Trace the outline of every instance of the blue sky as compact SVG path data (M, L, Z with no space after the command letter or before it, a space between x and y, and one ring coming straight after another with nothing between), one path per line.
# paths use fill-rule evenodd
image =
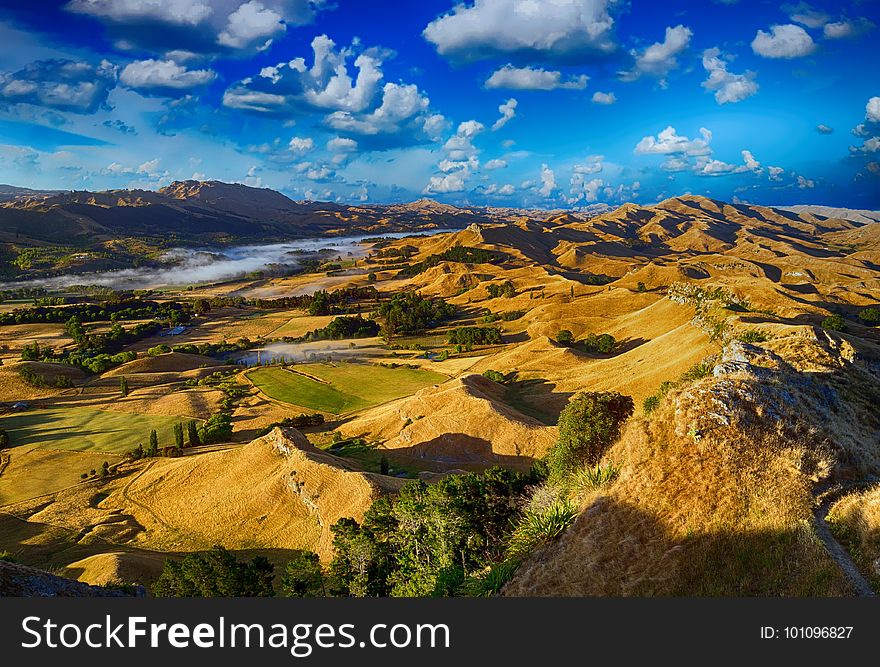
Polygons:
M647 0L423 0L419 2L299 0L67 0L52 3L16 0L0 3L0 182L29 187L75 189L156 188L182 178L217 179L277 189L296 199L381 202L407 201L426 196L450 203L551 208L634 201L645 204L688 192L726 200L768 204L816 203L857 208L880 208L880 70L877 66L880 4L874 0L811 4L762 0L651 1Z

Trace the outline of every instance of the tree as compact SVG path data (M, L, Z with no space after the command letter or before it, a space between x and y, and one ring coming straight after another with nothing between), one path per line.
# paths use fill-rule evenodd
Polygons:
M377 276L375 272L370 272L368 275L368 282L376 282L377 280Z
M583 343L584 349L589 353L609 354L614 351L617 344L616 339L609 334L602 334L598 335L591 333L584 338Z
M634 407L632 398L615 392L585 392L577 396L563 409L558 421L559 433L557 441L548 453L547 460L551 479L559 480L583 464L595 465L619 435L622 424L632 414Z
M105 461L104 461L101 468L100 477L107 477L109 474L109 462Z
M162 572L153 585L152 592L156 597L269 597L275 594L272 582L274 575L274 567L262 556L256 557L249 562L237 560L231 553L221 546L215 546L207 552L189 554L180 561L166 560Z
M294 550L291 558L287 563L282 578L282 593L289 597L317 597L326 595L323 573L318 555L314 552L303 550Z
M563 329L558 332L556 340L559 344L567 346L571 346L574 342L574 337L573 333L569 330Z
M384 475L388 475L390 471L390 465L387 457L383 454L380 459L379 466L380 464L380 474Z
M126 377L121 376L119 382L120 392L122 397L127 397L130 392L129 385Z
M204 444L211 444L228 440L233 432L232 421L231 415L227 413L220 413L210 417L199 431L198 436L200 441Z
M156 430L151 430L149 437L149 444L146 453L146 457L156 457L158 454L158 436Z
M331 306L328 293L324 290L317 290L314 294L308 309L309 314L315 316L327 315L331 313Z
M645 283L641 281L640 280L637 284L637 291L640 292L646 292L647 290Z
M858 316L864 323L870 326L880 324L880 308L874 307L868 307L861 311Z
M200 446L201 442L198 431L198 426L195 421L191 421L187 423L188 438L188 442L190 447L195 447Z
M824 319L821 324L822 328L833 331L844 331L846 327L845 322L841 315L837 314L832 314Z
M184 434L183 427L182 423L176 423L173 428L173 431L175 439L175 446L178 452L182 451L184 444Z
M8 447L10 443L10 439L7 431L3 429L0 429L0 449L4 449Z

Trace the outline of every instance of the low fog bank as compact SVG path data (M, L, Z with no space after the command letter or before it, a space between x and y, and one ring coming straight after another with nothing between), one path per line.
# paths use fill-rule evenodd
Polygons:
M314 361L335 360L340 361L383 356L386 352L372 342L351 343L336 341L316 341L296 344L287 344L283 343L273 344L238 355L233 359L235 363L246 366L255 366L283 362L297 363Z
M167 252L162 259L163 266L87 273L70 273L55 277L0 284L0 289L13 289L25 287L40 287L50 290L58 290L77 285L97 285L119 290L152 289L172 286L229 281L260 271L268 275L286 275L301 267L305 261L319 253L322 259L357 257L365 255L369 246L364 239L389 238L403 238L413 234L394 233L368 236L304 239L283 243L263 245L247 245L218 248L202 248L198 249L176 248Z

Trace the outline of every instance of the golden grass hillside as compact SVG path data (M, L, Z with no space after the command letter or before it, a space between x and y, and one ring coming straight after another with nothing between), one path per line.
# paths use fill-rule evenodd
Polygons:
M296 429L279 429L246 445L171 459L153 459L122 467L121 474L104 481L88 482L48 496L5 507L4 512L18 522L7 532L0 530L1 546L41 563L47 556L42 549L32 554L25 534L41 535L41 540L59 539L58 556L49 560L55 567L62 566L83 581L102 583L114 577L125 578L125 572L138 572L137 581L145 582L158 571L162 553L178 553L207 549L217 543L235 551L255 551L281 555L293 549L310 549L329 559L332 540L330 528L340 517L360 517L378 495L399 489L403 480L359 471L352 463L314 448Z
M434 387L423 389L411 397L391 402L345 424L339 430L347 436L380 440L391 458L420 468L440 470L451 468L483 468L495 465L526 468L544 454L555 438L555 430L520 412L508 404L504 387L479 375L469 374Z
M727 345L711 376L671 392L649 419L633 419L605 459L621 466L620 478L608 488L586 493L577 521L558 542L533 555L504 590L507 595L525 596L764 595L829 596L850 594L850 586L816 535L813 516L815 488L834 480L857 479L880 471L877 445L880 423L865 407L880 400L875 350L825 332L793 330L761 348L736 342Z

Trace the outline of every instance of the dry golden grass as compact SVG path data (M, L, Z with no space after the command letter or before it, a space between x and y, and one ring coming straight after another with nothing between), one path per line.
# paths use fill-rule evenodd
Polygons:
M172 352L155 356L143 356L130 362L111 369L104 374L105 377L113 377L122 375L168 373L178 373L195 370L207 367L216 367L224 365L209 357L177 352Z
M621 466L620 478L610 487L586 496L579 519L562 539L526 563L505 591L511 595L769 595L822 596L850 594L851 587L818 539L813 525L814 487L823 480L860 474L864 469L877 469L877 454L869 444L877 441L880 424L866 417L865 406L878 391L863 380L864 362L848 361L840 338L818 377L800 374L783 360L759 351L746 352L747 367L730 367L723 373L671 392L650 420L634 419L605 458ZM860 498L834 508L839 524L853 526L859 544L870 533L873 505ZM811 340L794 332L790 341L778 341L776 349L789 349L789 360L819 357L811 348L824 346L824 335ZM733 345L721 359L725 362L741 354ZM829 400L828 390L840 392Z
M421 469L481 468L499 464L517 468L526 468L544 454L555 438L555 430L507 405L504 387L478 375L471 374L420 391L410 398L401 399L379 407L341 426L339 430L347 436L359 436L381 441L390 458Z
M880 486L876 486L868 490L847 495L832 506L827 517L827 521L836 537L846 546L859 568L869 579L875 590L880 584Z

